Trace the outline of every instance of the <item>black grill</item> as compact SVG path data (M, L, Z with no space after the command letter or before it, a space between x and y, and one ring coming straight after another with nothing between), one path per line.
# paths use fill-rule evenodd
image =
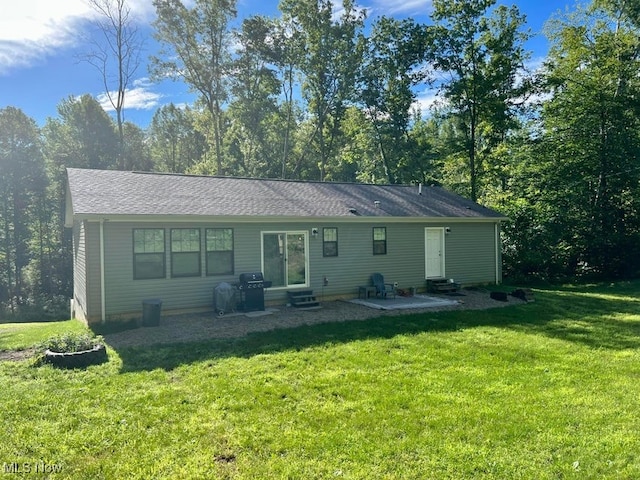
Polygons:
M265 283L263 275L261 272L256 272L252 273L244 273L240 274L238 287L243 298L242 302L244 311L264 311L264 293Z
M262 272L256 272L254 273L244 273L240 274L239 278L240 284L240 288L247 289L251 289L264 288L264 278Z

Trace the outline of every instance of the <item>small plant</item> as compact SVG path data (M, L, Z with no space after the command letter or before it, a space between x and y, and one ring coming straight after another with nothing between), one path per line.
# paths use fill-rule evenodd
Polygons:
M42 354L36 361L36 365L40 366L45 363L49 363L56 367L65 368L84 368L90 365L101 363L107 361L107 353L102 336L94 336L89 332L68 332L51 337L46 341L41 344Z
M51 337L42 344L42 350L48 350L59 353L70 353L90 350L103 343L103 338L100 336L94 336L88 332L69 332Z

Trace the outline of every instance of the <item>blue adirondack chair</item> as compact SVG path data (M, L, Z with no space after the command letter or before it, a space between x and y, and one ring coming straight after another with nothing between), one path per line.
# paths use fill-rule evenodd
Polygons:
M395 299L396 291L394 285L390 283L385 283L383 275L379 273L375 273L371 275L371 281L376 290L376 297L387 298L387 295L392 295Z

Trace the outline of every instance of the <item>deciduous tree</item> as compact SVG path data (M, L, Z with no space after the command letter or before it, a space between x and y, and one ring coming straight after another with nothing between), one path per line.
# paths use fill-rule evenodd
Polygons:
M0 284L0 300L9 305L12 311L25 301L25 286L23 272L31 259L30 238L30 224L33 219L35 200L38 192L44 191L46 183L38 128L34 120L28 117L19 109L12 107L0 109Z
M200 95L202 103L210 117L206 125L210 127L206 132L212 144L216 167L216 171L210 173L224 174L223 163L223 105L228 100L230 75L232 71L231 50L231 35L229 23L236 15L235 0L196 0L193 8L188 8L179 0L153 0L158 19L154 22L155 38L163 45L159 55L151 57L151 70L153 78L160 79L168 77L183 80L192 90Z
M516 108L523 99L521 76L525 74L524 63L528 55L523 45L529 34L522 31L525 20L516 7L498 6L491 12L496 0L434 0L432 60L435 68L442 76L440 89L451 115L458 123L458 132L462 139L463 151L455 153L455 157L464 157L469 181L468 194L474 201L480 197L484 167L483 162L491 150L504 136L517 112Z
M354 90L356 78L362 55L362 45L359 40L365 17L363 10L358 10L352 0L344 0L339 16L335 13L333 3L329 0L283 0L280 5L285 21L295 26L295 31L299 33L300 49L296 53L298 68L302 74L302 92L315 126L306 144L315 148L318 158L319 180L325 180L327 163L335 157L337 145L336 141L340 133L340 126L347 104L354 101Z
M410 147L410 122L416 98L415 87L427 79L427 73L425 65L427 42L427 28L409 19L403 20L381 17L374 23L371 34L367 40L361 79L362 89L360 95L374 129L376 142L386 182L395 183L400 179L400 171L407 168L413 153Z
M124 121L124 112L127 90L140 65L140 56L143 46L143 41L138 32L136 24L126 0L86 0L97 14L95 25L97 35L90 39L89 44L92 46L89 51L80 56L100 72L107 99L115 111L120 145L119 157L122 157L119 163L121 169L125 169L124 158L125 140Z

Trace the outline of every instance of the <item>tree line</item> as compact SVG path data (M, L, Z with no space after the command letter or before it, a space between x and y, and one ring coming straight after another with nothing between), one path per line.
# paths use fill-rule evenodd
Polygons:
M366 13L349 0L337 5L328 0L281 0L279 18L252 16L233 28L236 17L235 0L196 0L189 9L179 0L155 0L154 35L162 49L149 62L152 79L174 78L187 84L199 99L191 106L164 105L157 110L146 130L123 119L127 83L135 69L136 36L130 25L126 0L92 0L109 22L103 23L104 38L127 40L88 56L93 62L99 57L106 89L110 73L121 79L111 100L117 115L114 121L91 95L61 99L57 115L40 127L16 107L0 108L0 301L6 313L16 315L64 306L73 292L70 232L64 228L65 167L75 167L370 183L419 183L441 185L509 216L504 226L504 274L514 281L633 277L640 270L640 166L638 159L640 144L640 0L601 0L549 18L545 31L552 47L538 69L529 68L531 53L524 48L530 36L525 18L515 6L496 5L496 0L434 0L430 24L379 16L366 24ZM435 100L427 110L418 108L418 91L428 92ZM116 72L108 71L107 55L115 55Z

